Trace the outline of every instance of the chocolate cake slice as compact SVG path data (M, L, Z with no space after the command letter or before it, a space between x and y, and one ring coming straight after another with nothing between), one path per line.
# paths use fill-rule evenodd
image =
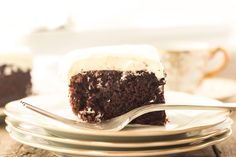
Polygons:
M165 103L164 95L165 75L162 65L160 62L156 49L150 46L142 45L137 46L127 45L121 46L114 46L85 49L78 50L68 54L67 58L68 62L63 66L68 67L69 96L72 109L74 114L80 117L84 121L91 123L101 122L121 115L138 107L145 105L152 104ZM163 125L166 123L166 116L165 111L159 111L146 114L134 120L133 123Z
M0 107L4 106L7 103L14 100L22 98L30 94L32 85L31 80L31 75L32 59L32 55L28 52L24 52L13 50L15 51L3 50L5 51L1 51L0 56Z

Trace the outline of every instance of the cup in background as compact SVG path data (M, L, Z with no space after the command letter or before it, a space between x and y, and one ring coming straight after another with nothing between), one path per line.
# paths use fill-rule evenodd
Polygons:
M167 90L172 90L193 93L201 83L203 79L214 76L224 69L227 64L229 60L228 52L224 48L220 47L211 48L208 44L200 43L196 43L192 44L188 43L183 44L183 43L176 46L173 45L166 49L160 51L161 59L164 65L167 76L166 81L167 81L166 86ZM215 57L221 53L220 61L214 64L214 67L209 70L209 66Z

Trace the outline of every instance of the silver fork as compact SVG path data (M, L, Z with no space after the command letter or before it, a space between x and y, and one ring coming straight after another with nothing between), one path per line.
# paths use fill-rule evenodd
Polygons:
M132 110L120 116L113 118L109 120L103 121L99 123L94 123L96 124L90 123L81 122L74 120L65 118L54 114L37 107L22 101L20 102L27 108L42 115L52 119L58 121L75 128L82 129L96 130L113 131L117 131L121 130L131 122L131 121L140 116L150 112L166 110L219 110L232 111L236 111L236 103L222 103L220 106L219 104L215 105L214 104L210 105L206 105L188 104L184 105L180 104L156 104L146 105Z

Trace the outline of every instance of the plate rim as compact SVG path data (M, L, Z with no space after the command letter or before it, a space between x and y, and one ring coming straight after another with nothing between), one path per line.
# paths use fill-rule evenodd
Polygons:
M17 114L11 113L11 106L12 106L16 105L13 103L17 103L21 100L17 100L7 104L4 110L4 113L8 116L14 119L18 119L22 121L23 122L43 128L46 130L53 132L60 133L66 133L84 135L103 136L107 136L111 137L115 136L122 137L128 137L126 136L133 137L156 136L161 135L168 135L179 134L195 130L203 129L211 127L215 125L217 125L222 122L227 118L230 113L229 111L219 111L217 112L221 113L222 119L217 122L213 124L207 124L186 128L181 128L173 130L160 130L156 131L155 129L151 130L148 130L148 135L147 135L144 130L143 132L139 131L120 131L116 132L112 131L98 131L81 129L71 128L59 127L59 125L55 125L53 126L35 122L31 121L30 120L26 118L21 116L17 116ZM213 99L197 95L193 95L185 93L179 92L175 92L171 91L173 92L166 92L166 94L169 93L169 95L184 95L190 97L192 98L190 99L201 99L207 101L211 101L216 103L220 103L222 102ZM56 95L39 95L37 96L31 96L31 98L46 97L44 96L49 97L54 96ZM16 113L18 112L14 111L12 111Z
M201 126L192 127L187 129L183 129L166 131L148 131L148 135L144 132L140 132L133 134L128 134L124 132L118 131L119 132L107 131L101 131L96 132L96 135L94 132L85 130L79 130L73 131L69 129L61 128L55 128L48 125L39 124L35 122L29 121L24 118L15 116L16 115L12 114L6 110L4 110L4 113L9 117L13 119L19 120L25 123L27 123L44 129L50 131L64 133L69 133L79 135L89 135L96 136L113 137L114 135L118 137L139 137L156 136L171 135L184 133L192 131L197 131L197 130L209 128L219 124L226 120L228 117L229 112L225 112L224 119L216 123L212 124L205 125Z

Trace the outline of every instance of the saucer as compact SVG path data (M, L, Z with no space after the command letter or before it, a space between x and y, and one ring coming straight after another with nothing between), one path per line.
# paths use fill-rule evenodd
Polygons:
M222 78L207 78L209 79L204 79L200 86L199 87L196 91L195 94L205 96L216 99L221 100L225 100L231 97L236 96L236 81L228 79Z

